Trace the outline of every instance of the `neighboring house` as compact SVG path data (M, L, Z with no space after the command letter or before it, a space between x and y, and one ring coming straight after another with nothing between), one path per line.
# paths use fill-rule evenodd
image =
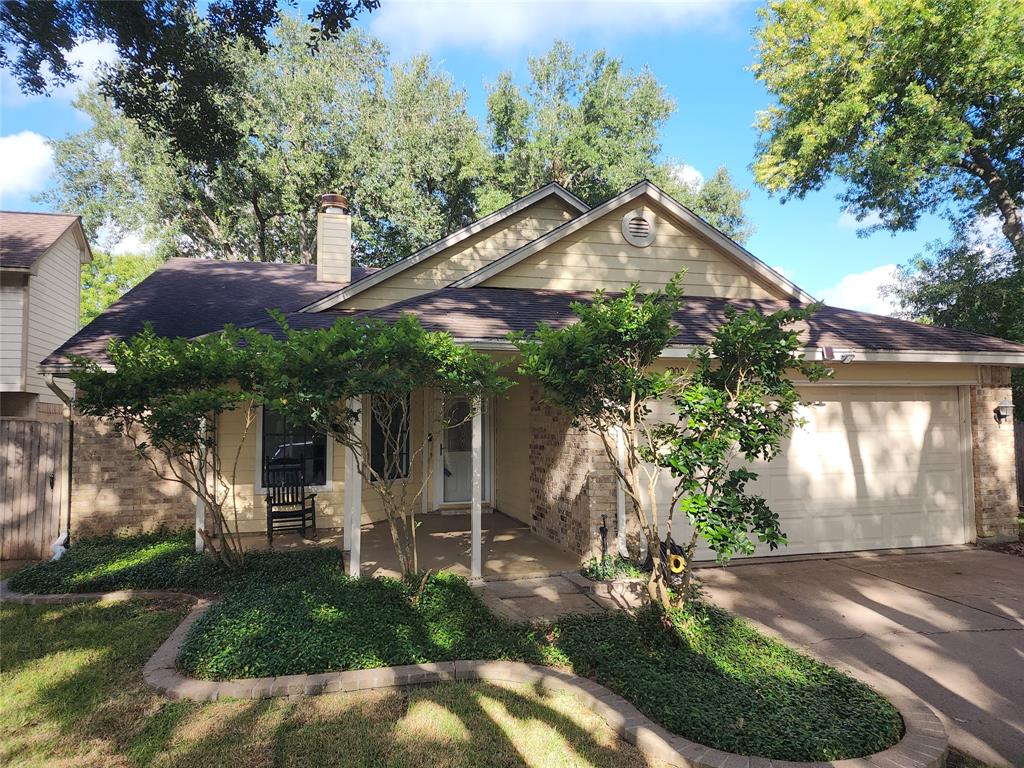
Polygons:
M635 281L647 289L659 288L682 267L687 301L676 317L680 332L665 352L663 365L682 366L691 347L708 341L729 305L769 310L810 302L813 298L647 181L592 209L554 183L378 272L352 268L348 211L326 204L319 218L317 266L176 260L167 263L45 360L44 371L63 374L69 352L103 358L107 340L132 334L150 320L158 333L191 337L216 330L228 322L276 330L265 309L280 308L294 328L329 326L340 312L391 319L406 312L474 347L511 360L508 332L572 322L571 303L600 288L616 291ZM804 388L806 426L795 433L780 458L763 468L758 488L781 518L790 543L782 554L954 544L1012 536L1017 512L1011 424L997 421L994 408L1009 395L1009 367L1024 366L1024 344L838 308L824 307L801 329L808 357L836 361L834 379ZM597 439L574 431L560 412L543 402L538 386L522 380L507 397L485 405L483 417L438 435L432 444L433 485L423 502L424 511L472 509L470 526L479 531L479 509L492 508L529 524L536 533L584 559L593 553L602 516L623 526L623 501ZM271 413L264 413L240 454L244 471L235 490L242 504L241 529L256 534L264 529L261 468L265 459L285 451L306 461L307 480L318 487L319 524L336 529L357 515L364 522L381 519L374 494L346 474L346 451ZM123 479L130 470L126 462L81 479L81 492L90 504L75 505L90 526L190 521L191 508L183 497L158 515L154 510L170 498L171 490L150 491ZM229 414L216 425L223 455L235 455L241 433L242 415ZM414 439L437 423L437 403L428 392L415 399ZM475 469L482 471L483 485L475 498L470 480ZM419 460L407 471L424 472Z
M80 268L92 258L80 218L73 215L38 213L0 212L0 416L48 419L60 419L62 403L47 385L38 365L57 346L65 342L79 329Z

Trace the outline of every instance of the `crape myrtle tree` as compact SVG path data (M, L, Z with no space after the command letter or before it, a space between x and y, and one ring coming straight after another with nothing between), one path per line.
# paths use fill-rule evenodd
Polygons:
M653 566L647 586L651 598L664 606L685 604L693 592L691 558L701 537L723 563L736 553L753 553L756 539L773 549L786 542L777 517L763 498L746 490L757 477L748 463L775 458L783 441L800 422L796 409L800 399L792 374L818 381L827 370L802 358L796 324L806 320L817 307L787 309L766 315L753 308L742 313L731 309L710 344L696 348L684 370L658 370L655 363L678 330L672 319L682 302L678 275L661 290L643 294L636 284L617 297L598 292L591 303L574 303L577 322L559 330L541 324L533 334L512 336L522 356L519 372L537 379L547 400L567 411L575 425L598 436L641 530ZM681 586L673 595L667 582L660 541L671 541L681 522L689 524L691 532L683 544ZM659 480L671 477L670 498L659 498ZM620 440L624 457L619 460Z
M81 414L101 420L130 441L139 456L161 479L184 485L202 501L212 527L198 530L207 550L227 567L238 567L244 559L238 531L238 506L234 491L241 451L260 404L246 350L239 345L239 334L232 327L197 340L161 338L148 325L143 331L127 340L111 340L108 351L110 367L86 358L74 357L70 376L76 387L75 407ZM224 457L220 452L215 428L221 414L237 409L244 409L244 430L235 451Z
M435 396L443 404L434 427L441 430L457 424L444 422L445 404L464 397L473 404L468 413L455 418L470 419L480 400L505 392L513 383L500 374L499 364L486 355L458 343L447 333L427 331L412 315L401 315L394 323L342 317L331 327L311 330L293 329L279 313L280 334L247 333L246 344L251 351L262 398L273 409L314 427L350 450L358 475L370 484L384 511L403 575L412 575L419 570L416 545L416 513L433 475L430 458L431 428L426 423L417 431L413 422L415 397ZM426 463L425 471L412 472L420 459ZM374 439L384 441L375 447Z

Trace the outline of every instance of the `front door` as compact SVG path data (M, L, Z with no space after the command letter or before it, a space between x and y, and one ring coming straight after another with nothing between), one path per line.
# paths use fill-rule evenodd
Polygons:
M439 501L441 506L450 507L468 506L471 502L472 492L472 463L473 459L471 406L467 400L459 399L444 406L444 424L448 425L443 429L439 448L441 473ZM482 447L483 483L483 500L490 501L490 425L489 410L485 405L483 412L483 443Z

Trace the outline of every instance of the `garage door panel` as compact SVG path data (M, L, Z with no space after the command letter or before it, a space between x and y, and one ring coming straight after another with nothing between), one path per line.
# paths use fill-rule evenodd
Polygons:
M808 387L801 393L810 404L801 409L806 422L783 447L782 454L772 462L755 462L750 468L761 476L749 488L766 498L772 510L778 514L790 544L772 553L765 545L758 546L756 555L825 552L961 543L965 541L959 403L955 387L894 387L890 388ZM666 476L659 488L660 500L669 499L672 481ZM676 540L684 540L689 534L688 525L675 521ZM715 555L702 547L697 556L708 559ZM667 509L661 509L658 517L663 525L667 519Z

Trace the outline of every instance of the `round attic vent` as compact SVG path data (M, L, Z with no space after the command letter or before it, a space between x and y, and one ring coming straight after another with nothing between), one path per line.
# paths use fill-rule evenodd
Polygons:
M639 208L626 213L622 220L622 233L627 242L637 247L647 247L654 241L656 232L655 221L653 215L644 209Z

